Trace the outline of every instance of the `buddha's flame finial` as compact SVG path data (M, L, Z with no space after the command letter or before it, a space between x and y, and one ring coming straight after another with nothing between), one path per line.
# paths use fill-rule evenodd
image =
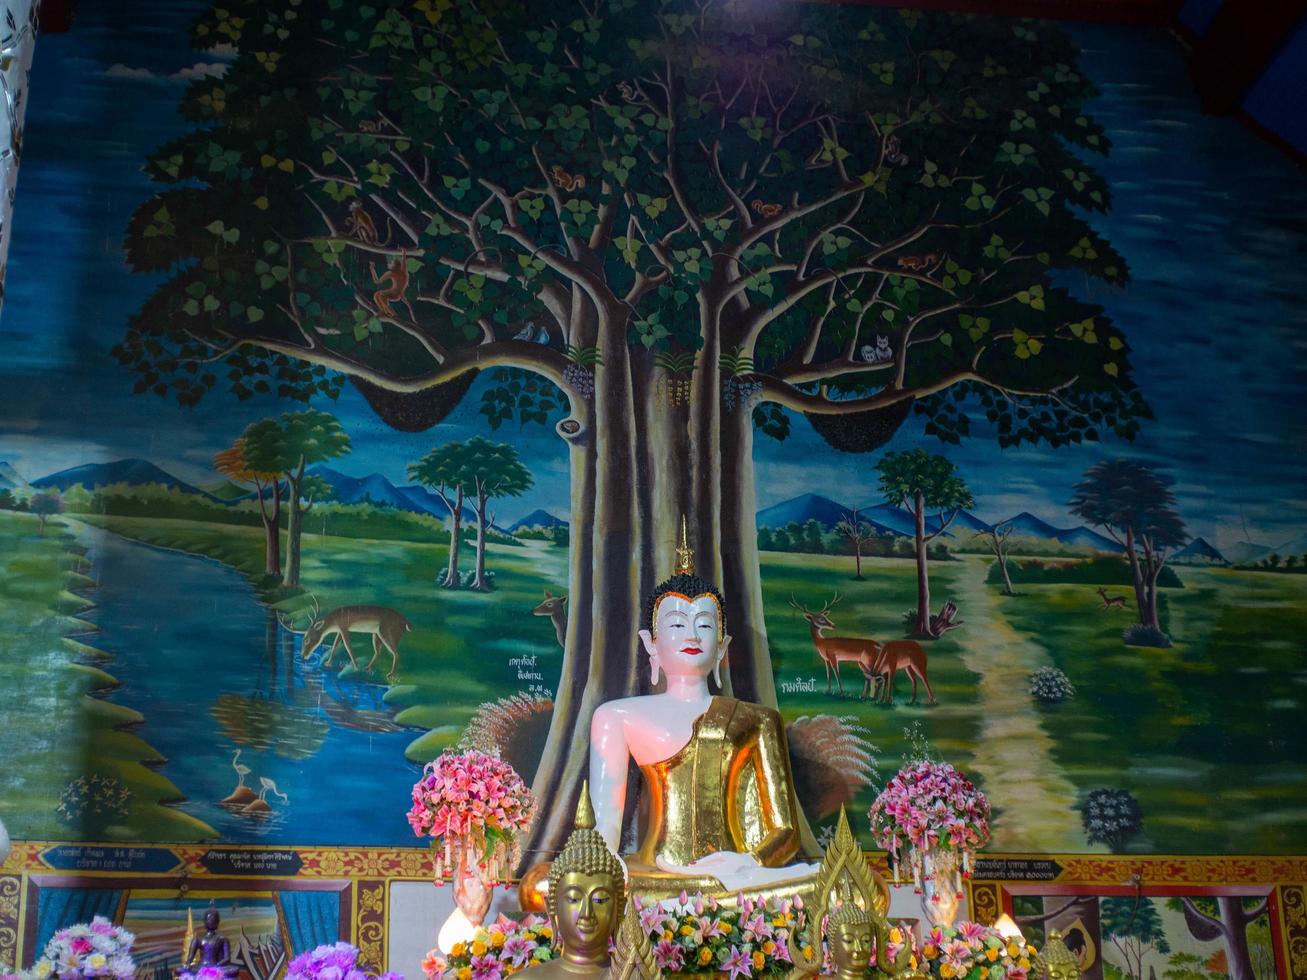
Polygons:
M187 910L187 927L183 938L182 961L185 966L191 945L195 937L194 923L193 918L193 908L188 905Z
M675 575L694 575L694 555L688 544L688 532L687 517L682 515L680 543L676 548L676 558Z
M588 780L584 780L582 787L580 797L578 801L574 822L575 829L593 829L596 825L596 819L588 789Z

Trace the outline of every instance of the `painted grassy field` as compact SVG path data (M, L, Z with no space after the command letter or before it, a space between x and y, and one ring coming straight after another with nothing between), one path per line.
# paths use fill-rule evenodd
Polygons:
M95 585L84 573L86 564L67 527L55 519L42 534L34 515L0 512L0 717L6 718L0 741L0 814L14 836L31 839L143 839L199 840L214 833L203 823L162 803L179 798L179 790L153 768L164 760L156 750L129 731L141 716L97 696L117 686L112 663L94 647L90 624L77 617L88 608L88 599L76 594Z
M1303 739L1293 721L1306 677L1299 638L1307 627L1306 581L1297 577L1183 568L1186 589L1169 591L1170 626L1178 644L1167 651L1126 647L1120 635L1131 614L1103 609L1092 585L1025 586L1011 599L984 582L989 560L978 555L932 564L933 606L957 600L965 626L925 645L937 705L908 704L910 685L900 673L893 707L860 700L862 678L854 665L844 665L845 697L825 694L825 673L791 597L812 608L841 593L832 613L840 633L887 639L902 636L904 614L916 602L913 564L904 558L865 561L863 581L854 581L850 559L764 552L761 559L768 634L786 718L823 713L853 716L877 746L881 774L893 773L906 752L905 728L916 721L938 754L973 774L990 795L996 810L995 847L1010 850L1085 850L1076 804L1098 786L1129 789L1143 802L1146 829L1132 849L1167 852L1292 852L1307 835L1307 778L1302 771ZM325 609L354 602L395 607L412 621L415 632L404 639L398 677L385 696L402 722L427 731L410 742L408 758L422 762L457 740L477 704L537 686L554 687L562 658L548 619L529 615L545 589L566 590L566 550L535 542L523 548L490 547L497 588L492 594L442 591L433 582L447 560L445 545L305 536L304 584ZM261 572L261 533L257 529L132 518L98 518L94 522L145 543L216 557L256 579ZM1063 668L1080 690L1073 702L1051 708L1035 705L1028 693L1030 671L1047 664ZM287 609L304 604L303 595L267 595ZM873 791L854 802L861 820Z

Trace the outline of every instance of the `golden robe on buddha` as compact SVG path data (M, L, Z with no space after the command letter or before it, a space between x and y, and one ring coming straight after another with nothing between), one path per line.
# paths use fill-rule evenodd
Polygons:
M641 766L646 792L646 826L640 846L627 860L636 893L664 898L685 891L721 892L722 884L713 876L688 877L685 873L665 870L666 865L684 866L719 850L751 854L763 867L779 869L814 855L816 850L794 794L792 774L780 716L776 711L729 697L714 696L707 711L696 720L691 739L681 750L662 762ZM808 870L800 865L793 876L776 875L777 880L791 880L800 885Z

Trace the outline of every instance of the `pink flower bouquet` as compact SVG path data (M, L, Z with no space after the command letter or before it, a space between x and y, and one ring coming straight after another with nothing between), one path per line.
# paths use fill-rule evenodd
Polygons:
M319 946L310 952L303 953L293 959L289 965L286 980L373 980L375 979L358 965L359 949L351 944L340 942L333 944ZM376 976L375 980L404 980L399 974L387 972Z
M517 842L517 837L529 828L536 805L527 786L511 765L494 756L475 751L460 753L446 752L428 764L412 791L412 806L406 817L417 836L430 836L437 851L437 876L454 863L454 851L470 847L485 861L504 865Z
M963 875L969 874L974 852L989 841L990 807L986 796L952 765L920 759L903 767L889 782L873 803L868 814L872 831L879 845L890 852L896 875L905 849L914 854L933 851L955 851L960 855Z
M1027 980L1036 951L1019 938L1007 939L992 928L969 921L962 921L951 927L934 927L925 937L918 951L919 972L946 980Z
M129 980L135 976L135 964L130 954L134 938L133 934L113 924L104 917L96 916L89 925L81 924L60 929L49 940L40 958L34 965L29 975L37 980L42 980L54 976L71 980L100 977Z
M431 950L423 961L422 968L428 980L499 980L532 965L552 959L556 955L551 946L552 932L545 918L529 915L519 922L503 916L491 927L478 929L469 942L455 944L448 959L443 958L436 949Z

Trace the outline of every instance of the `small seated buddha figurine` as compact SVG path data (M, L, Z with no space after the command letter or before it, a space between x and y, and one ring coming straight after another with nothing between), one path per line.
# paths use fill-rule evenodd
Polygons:
M550 980L554 978L601 978L607 976L611 966L609 942L615 936L623 908L624 876L622 864L595 830L595 818L587 788L583 787L575 821L575 829L550 867L548 877L547 905L556 943L561 947L557 958L530 967L531 980Z
M191 941L179 972L181 976L192 976L205 967L214 967L222 970L229 976L235 976L239 971L239 967L230 962L230 942L218 932L220 916L215 904L212 900L204 915L205 935L196 935Z
M1031 977L1040 980L1077 980L1080 974L1079 963L1076 957L1065 944L1060 933L1056 930L1049 930L1044 944L1032 963Z
M657 587L648 603L648 627L638 633L650 658L653 685L666 676L664 692L607 701L596 709L591 724L590 779L599 833L614 851L618 851L625 807L628 761L633 759L643 775L647 806L644 834L636 852L625 857L632 893L655 900L694 891L729 899L739 893L762 897L768 894L799 893L814 883L817 866L802 860L818 852L796 799L782 721L776 710L708 692L709 674L721 685L720 670L729 646L722 597L714 586L695 575L683 521L675 575Z

